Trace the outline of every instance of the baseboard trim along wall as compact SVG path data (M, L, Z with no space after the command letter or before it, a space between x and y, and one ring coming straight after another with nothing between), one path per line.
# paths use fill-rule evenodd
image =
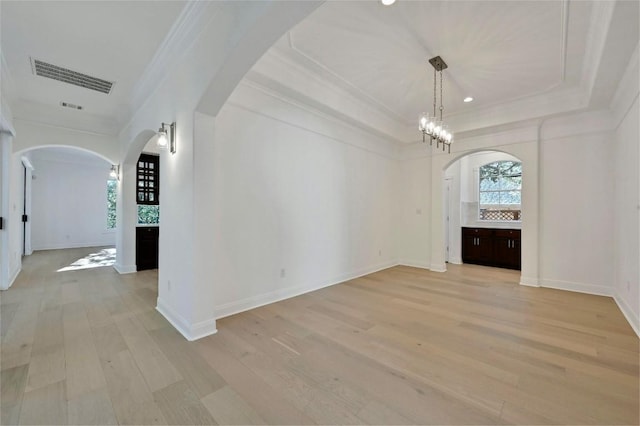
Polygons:
M429 270L433 271L434 272L446 272L446 264L442 263L443 264L433 264L433 263L429 266Z
M540 286L543 287L589 294L595 295L608 296L613 297L613 288L606 286L567 281L546 279L542 279Z
M429 270L430 268L429 264L425 262L410 260L400 260L397 265L404 266L412 267Z
M212 319L203 321L190 325L182 316L177 313L165 302L161 298L157 298L157 303L156 310L160 313L189 341L194 341L207 336L217 333L216 324L216 320Z
M538 278L532 277L526 277L521 275L520 283L519 284L524 286L535 287L540 287Z
M21 267L20 267L16 269L16 270L9 278L6 288L0 288L0 290L8 290L13 284L21 271Z
M640 338L640 318L635 315L633 311L623 298L622 299L617 293L613 298L621 311L632 328Z
M216 319L222 318L262 306L294 297L347 281L392 267L399 264L394 260L358 270L350 274L342 275L324 282L308 285L291 287L270 292L255 296L224 304L215 307Z
M32 251L51 250L65 249L80 248L85 248L94 247L98 248L109 247L115 247L115 241L107 242L103 241L101 242L82 243L64 244L56 244L36 246L32 246Z
M120 274L125 274L136 273L137 271L137 266L135 265L126 265L114 264L113 266L116 271Z

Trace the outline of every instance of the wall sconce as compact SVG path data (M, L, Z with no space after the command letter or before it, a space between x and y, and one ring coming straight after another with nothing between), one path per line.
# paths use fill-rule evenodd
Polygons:
M176 123L174 122L170 124L162 123L158 131L158 137L157 144L158 148L163 150L169 148L169 151L174 155L176 151L176 139L175 141Z
M110 171L110 177L114 179L120 180L119 172L120 168L120 167L119 163L118 165L112 165Z

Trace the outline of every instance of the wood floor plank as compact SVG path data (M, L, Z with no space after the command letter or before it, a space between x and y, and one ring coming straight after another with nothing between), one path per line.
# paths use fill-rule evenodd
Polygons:
M166 419L155 402L152 394L129 350L114 354L107 359L102 361L102 367L104 372L111 401L119 424L166 424Z
M65 361L65 355L64 344L56 344L39 350L38 354L32 357L29 366L28 378L26 390L28 392L38 388L62 381L66 378Z
M0 374L0 403L1 423L5 425L12 424L18 424L23 397L27 381L28 368L28 364L19 366L8 369L2 370Z
M256 411L267 423L272 424L294 425L301 424L307 425L315 423L311 418L296 408L282 397L277 390L268 385L258 376L247 368L238 360L224 351L222 339L204 339L196 343L203 357L244 400L253 407Z
M71 400L91 391L106 388L106 383L100 360L93 341L91 333L89 332L72 339L66 340L65 347L65 363L67 386L67 397Z
M118 423L106 387L100 389L94 390L80 395L74 399L69 399L68 404L68 423L76 425L117 425Z
M225 386L202 398L202 402L218 424L225 425L260 425L266 423L253 408L229 386Z
M183 377L166 357L139 321L134 317L130 318L125 318L116 322L117 326L129 349L152 392L163 388L173 383L180 381Z
M168 423L176 425L210 425L217 424L198 396L189 386L184 380L172 384L164 388L153 393L155 402L163 413Z
M20 424L25 425L62 425L68 423L66 394L64 381L60 381L55 383L26 392L24 395L20 417Z
M5 335L2 339L2 345L0 345L0 368L3 370L30 363L31 356L35 334L38 322L39 302L31 303L24 301L14 316L13 320Z
M192 345L185 345L185 338L172 328L162 328L150 332L150 334L163 353L200 399L201 398L212 393L226 385L224 379L200 356Z

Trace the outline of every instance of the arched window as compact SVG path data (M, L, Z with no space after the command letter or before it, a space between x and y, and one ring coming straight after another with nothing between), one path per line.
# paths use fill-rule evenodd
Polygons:
M487 164L479 168L479 220L500 221L517 221L521 220L521 196L522 174L522 164L519 162L507 161L500 161Z

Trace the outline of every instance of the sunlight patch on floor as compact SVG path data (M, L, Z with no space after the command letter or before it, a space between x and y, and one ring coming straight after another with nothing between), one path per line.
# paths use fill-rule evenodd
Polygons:
M62 272L94 268L98 267L111 266L115 263L116 253L116 248L107 248L95 253L92 253L82 258L75 261L68 266L62 268L56 271L58 272Z

